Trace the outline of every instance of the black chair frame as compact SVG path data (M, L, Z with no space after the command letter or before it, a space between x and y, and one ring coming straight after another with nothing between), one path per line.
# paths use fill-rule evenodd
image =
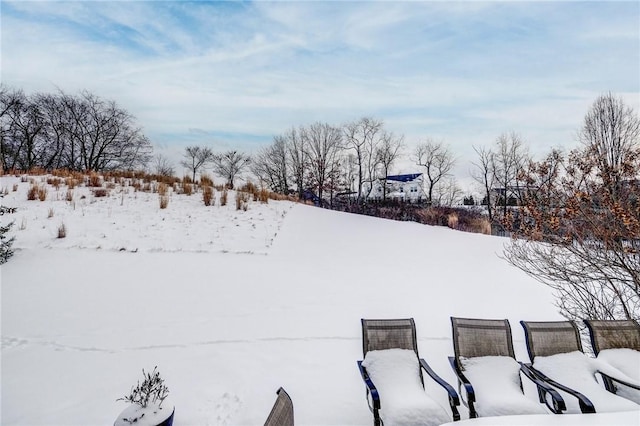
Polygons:
M407 319L362 319L363 349L363 358L369 350L384 349L390 349L393 347L384 347L378 348L370 347L366 333L368 329L404 330L405 332L409 330L411 334L408 344L398 348L403 349L411 349L415 352L419 362L420 368L420 379L424 388L423 370L439 385L447 392L449 405L452 413L452 418L454 422L460 420L460 415L457 408L460 404L458 395L453 387L436 373L424 359L420 358L418 353L415 323L412 317ZM365 385L367 401L370 409L374 417L374 426L379 426L383 424L382 420L379 415L379 411L381 407L380 396L366 369L362 364L362 360L356 362Z
M510 326L508 320L489 320L451 317L455 356L448 357L450 364L456 375L458 382L458 392L461 396L466 394L466 398L461 398L463 404L469 409L469 418L477 418L478 414L475 408L476 397L473 386L464 374L459 358L461 356L458 335L458 328L468 328L480 330L492 330L504 333L504 347L502 351L480 354L476 354L476 356L487 355L485 356L493 355L510 356L515 360ZM565 402L558 392L538 378L521 362L519 362L521 373L536 385L538 394L539 402L545 404L554 414L561 414L566 408ZM472 325L462 325L465 320L477 323ZM520 389L522 390L522 382L520 382Z

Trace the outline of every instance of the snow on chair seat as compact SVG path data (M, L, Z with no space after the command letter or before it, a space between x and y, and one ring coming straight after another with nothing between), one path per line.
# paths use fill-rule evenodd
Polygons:
M596 379L596 373L600 371L602 366L592 358L579 351L536 357L533 363L533 368L541 372L546 376L562 384L578 391L589 399L595 405L597 412L608 412L640 410L640 406L634 402L607 391ZM567 413L581 413L580 408L576 399L566 396Z
M640 324L633 320L583 320L588 329L593 350L598 359L615 368L636 382L640 382ZM615 382L603 376L606 388L618 395L640 404L640 390Z
M510 325L507 319L480 319L451 317L454 356L448 358L458 380L458 388L464 403L468 407L470 419L480 416L496 416L513 414L558 413L565 409L564 402L559 393L538 379L515 359ZM534 384L538 394L537 402L524 394L521 373ZM541 404L545 403L549 411Z
M480 417L526 414L547 414L548 412L542 404L526 396L521 389L520 364L514 359L508 356L483 356L485 357L459 358L465 375L473 385L475 392L475 409Z
M436 374L426 361L419 357L417 343L415 323L412 318L406 319L361 319L364 360L356 362L365 385L368 405L374 416L374 426L387 425L437 425L451 420L455 421L461 419L456 406L460 405L459 398L453 387ZM425 391L423 371L446 392L451 414L447 414L446 410L431 398Z
M450 421L450 417L440 405L426 394L420 379L419 364L418 358L413 350L401 349L369 350L362 363L378 391L381 402L379 413L384 425L388 426L399 425L422 425L426 426L437 425Z
M583 353L579 331L574 321L527 322L521 321L525 333L528 353L532 363L531 368L532 373L558 390L565 398L568 413L586 413L640 410L640 405L616 395L611 388L602 386L597 380L596 374L601 375L605 380L625 384L640 390L640 384L613 367L599 360L591 358Z

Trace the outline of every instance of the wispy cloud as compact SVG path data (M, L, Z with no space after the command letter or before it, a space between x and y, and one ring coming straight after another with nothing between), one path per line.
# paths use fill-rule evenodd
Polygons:
M428 136L438 136L466 155L471 145L490 144L501 131L519 130L531 144L542 149L553 143L569 143L591 101L603 91L621 92L633 107L640 108L640 6L634 2L222 2L134 1L2 2L2 82L32 91L51 91L58 87L71 93L84 88L116 101L138 117L146 132L160 147L197 142L251 149L290 127L319 120L337 124L366 115L380 117L396 134L405 134L409 144Z

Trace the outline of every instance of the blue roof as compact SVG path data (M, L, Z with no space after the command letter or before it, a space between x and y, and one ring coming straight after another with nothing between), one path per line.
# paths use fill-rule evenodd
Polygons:
M386 179L387 180L403 182L407 182L412 181L421 176L422 176L422 173L417 173L413 174L409 174L397 175L387 176Z

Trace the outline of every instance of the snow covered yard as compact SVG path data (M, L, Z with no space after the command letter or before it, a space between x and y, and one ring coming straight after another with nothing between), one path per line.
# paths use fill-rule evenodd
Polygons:
M237 211L232 198L226 206L204 206L201 195L172 195L167 209L159 209L158 195L131 191L93 199L86 188L75 188L75 207L51 188L46 201L26 201L27 184L12 176L2 176L0 188L10 188L2 204L18 208L17 213L1 219L15 218L16 254L1 270L2 350L1 424L6 425L110 425L126 404L117 402L141 376L141 369L151 370L157 365L170 390L177 425L263 425L281 385L292 397L297 425L369 425L372 421L355 361L362 358L360 318L415 318L421 356L453 386L456 381L445 357L453 352L449 316L510 319L517 357L527 361L523 332L517 320L560 320L548 289L497 257L507 240L423 225L345 214L283 201L251 202L247 211ZM60 223L65 223L67 237L56 239ZM435 397L447 408L444 391Z

